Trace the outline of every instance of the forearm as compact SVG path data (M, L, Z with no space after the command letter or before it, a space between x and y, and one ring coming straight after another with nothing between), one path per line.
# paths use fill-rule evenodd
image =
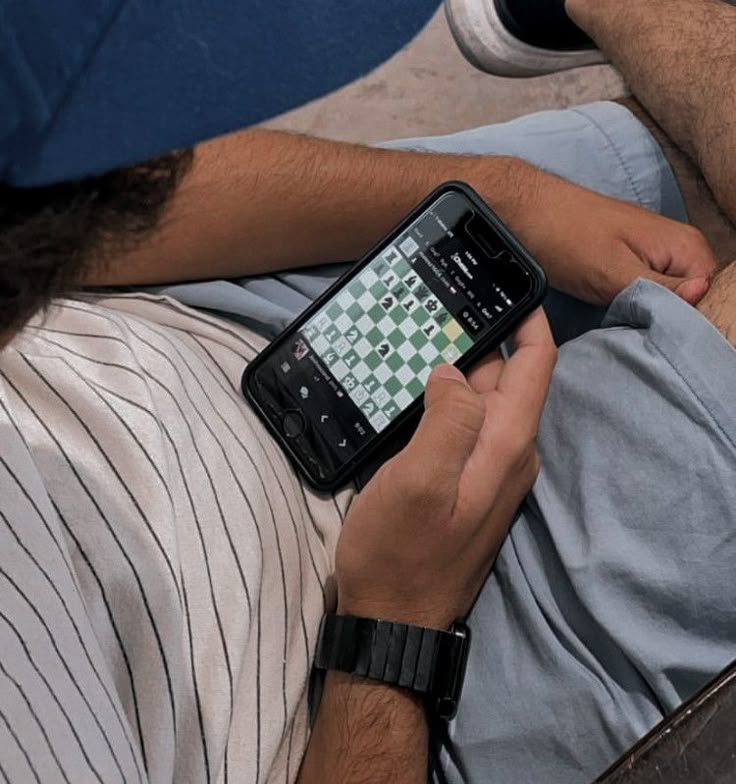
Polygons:
M567 0L567 10L571 17L592 36L619 69L634 94L675 142L698 163L722 207L732 218L736 217L736 189L732 187L736 166L736 93L733 88L736 77L736 8L719 0L648 0L644 3L622 2L618 0Z
M318 715L300 773L298 784L366 784L376 782L388 784L424 784L427 779L427 727L424 709L420 700L408 692L375 682L341 673L331 672L327 676Z
M247 275L294 267L359 258L434 187L447 179L462 179L477 187L505 218L514 221L533 187L537 171L523 162L504 157L463 156L377 149L264 130L253 130L229 135L197 147L193 166L164 215L160 227L132 251L115 254L111 261L96 267L87 282L94 284L133 284Z

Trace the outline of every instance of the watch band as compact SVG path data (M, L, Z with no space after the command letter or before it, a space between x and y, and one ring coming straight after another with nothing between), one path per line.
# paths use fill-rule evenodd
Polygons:
M443 719L454 718L462 689L470 641L469 628L458 621L448 631L377 619L327 614L323 620L315 660L315 667L324 670L337 670L405 688L426 696L434 712Z

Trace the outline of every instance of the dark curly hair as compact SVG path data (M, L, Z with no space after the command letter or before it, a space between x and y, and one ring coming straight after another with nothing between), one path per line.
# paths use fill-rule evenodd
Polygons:
M114 253L131 248L156 226L168 201L191 165L194 153L187 148L136 165L107 172L101 175L44 187L24 189L0 184L0 335L17 329L38 310L44 308L52 298L75 286L93 264L102 263Z

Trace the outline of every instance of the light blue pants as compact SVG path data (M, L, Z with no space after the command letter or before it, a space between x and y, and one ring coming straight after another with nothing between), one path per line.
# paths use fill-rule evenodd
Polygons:
M575 338L562 347L539 436L542 470L531 497L519 517L470 616L473 642L460 712L450 728L453 752L443 758L450 781L477 784L572 784L588 782L667 713L736 657L736 476L736 353L701 315L665 289L641 280L618 296L601 327L602 312L553 293L546 306L559 340ZM623 107L601 102L572 110L542 113L508 123L439 138L401 141L394 146L472 153L518 155L574 181L680 219L686 218L683 202L669 166L649 133ZM164 291L189 303L240 319L270 336L284 326L334 278L334 268L246 280L170 287Z

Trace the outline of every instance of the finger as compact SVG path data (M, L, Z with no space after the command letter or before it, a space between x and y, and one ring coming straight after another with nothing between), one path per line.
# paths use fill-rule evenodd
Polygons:
M543 310L539 308L525 320L514 336L514 353L505 365L498 384L499 391L514 401L516 409L522 415L529 418L530 427L536 430L544 403L556 360L556 349L548 322Z
M493 351L484 357L477 363L473 367L467 376L470 386L476 393L483 394L489 392L497 387L498 380L503 369L504 361L500 351Z
M669 289L691 305L697 305L707 292L710 284L708 277L685 278L659 274L655 272L647 271L641 274L641 277L651 280Z
M483 398L474 392L461 372L453 366L444 364L435 368L429 376L425 393L425 412L413 437L402 454L407 470L421 470L427 483L431 484L432 478L440 476L456 482L474 448L485 418L485 406Z
M672 220L659 218L659 223L652 231L638 237L636 242L627 243L634 254L638 256L645 265L657 272L683 278L708 277L718 268L717 260L708 242L696 228ZM661 225L665 219L669 226Z

